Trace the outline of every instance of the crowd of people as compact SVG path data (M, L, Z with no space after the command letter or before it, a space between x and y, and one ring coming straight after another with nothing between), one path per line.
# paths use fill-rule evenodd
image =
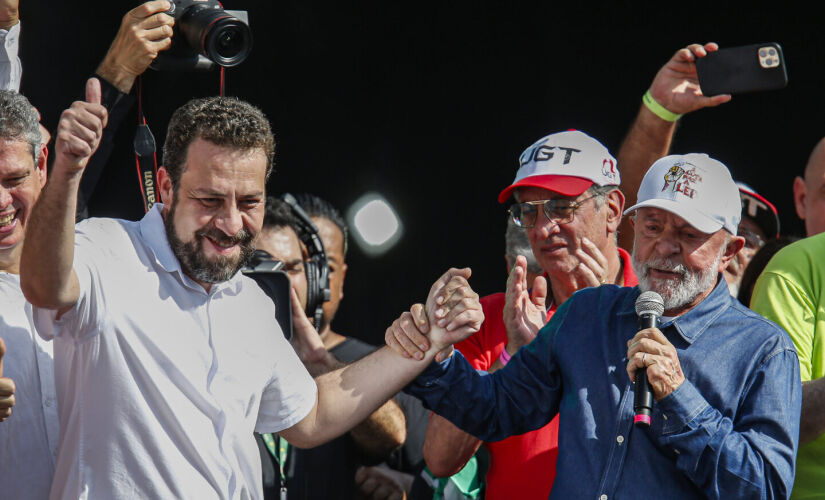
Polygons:
M656 73L616 157L598 139L576 129L544 135L519 155L514 180L497 198L509 207L504 252L508 275L503 292L480 298L470 285L471 269L450 268L432 284L429 294L390 324L380 349L332 328L344 295L349 228L337 208L315 194L274 196L266 190L273 163L275 138L264 112L243 100L221 96L191 100L177 109L170 120L157 179L158 200L140 221L87 217L87 202L107 161L115 130L131 105L135 80L170 43L175 31L168 0L151 0L129 11L96 74L86 82L85 97L64 111L53 135L39 124L39 113L18 90L22 68L14 46L21 33L16 0L0 3L0 86L0 237L0 497L13 499L136 498L422 499L715 498L825 498L825 221L825 139L816 145L791 194L808 236L798 241L781 233L777 208L752 187L735 181L727 166L705 153L670 154L680 116L727 103L732 96L704 96L697 80L695 61L718 49L715 43L680 48ZM277 304L243 271L254 256L283 263L292 299ZM661 324L639 328L637 302L642 292L656 292L662 299ZM654 402L648 418L639 416L634 397L648 389ZM291 313L291 331L283 331L276 318Z

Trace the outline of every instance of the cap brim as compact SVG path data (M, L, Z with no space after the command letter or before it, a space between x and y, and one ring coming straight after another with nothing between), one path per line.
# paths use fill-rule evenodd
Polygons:
M632 206L624 211L625 216L641 208L647 207L658 208L672 213L680 217L686 221L692 226L702 232L708 234L714 233L723 227L723 224L699 212L672 200L660 199L650 199Z
M533 175L522 179L506 188L499 194L498 199L499 203L504 203L511 196L513 191L520 187L536 187L556 192L566 196L578 196L591 187L594 183L592 180L580 177L556 175Z

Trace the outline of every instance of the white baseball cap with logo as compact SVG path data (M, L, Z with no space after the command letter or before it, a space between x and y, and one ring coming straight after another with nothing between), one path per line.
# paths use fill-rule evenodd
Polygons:
M670 212L680 217L697 229L705 233L713 233L723 228L735 236L741 217L741 204L739 190L726 166L705 154L692 153L683 155L670 155L656 161L645 174L638 192L637 203L625 211L625 215L644 207L656 207Z
M538 140L521 154L519 161L520 165L513 183L499 194L498 201L503 204L510 196L514 190L520 187L537 187L550 190L568 196L578 196L594 184L601 186L620 184L620 178L616 160L599 141L580 131L571 130L549 135Z

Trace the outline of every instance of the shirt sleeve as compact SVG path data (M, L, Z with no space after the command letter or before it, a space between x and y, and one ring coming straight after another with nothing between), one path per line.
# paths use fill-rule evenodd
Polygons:
M0 30L0 89L7 90L19 91L22 74L22 65L18 54L21 23L19 22L8 30Z
M441 364L433 364L405 390L421 399L425 405L463 430L484 441L495 441L537 429L548 423L558 412L562 388L560 372L553 346L557 332L563 324L573 300L568 300L530 344L520 349L504 368L491 374L476 371L459 352Z
M657 402L656 410L662 417L655 419L662 424L651 430L659 445L676 454L676 466L684 473L710 498L788 498L793 484L795 457L798 444L799 418L801 407L801 388L796 355L788 344L787 348L778 347L768 354L752 377L753 382L742 399L739 410L733 419L712 407L689 380L685 380L674 392Z
M278 332L274 335L277 339L276 358L273 364L273 374L263 392L255 429L259 433L271 433L278 432L291 427L306 417L315 405L317 398L317 386L282 333Z
M100 250L99 241L105 241L105 230L100 229L100 220L88 220L76 226L73 268L77 276L79 284L79 297L74 306L58 318L58 311L33 307L33 314L35 325L38 332L44 339L49 340L59 336L70 336L78 342L93 336L101 331L101 322L105 319L106 297L102 290L102 277L106 271L101 269L107 261L105 253Z

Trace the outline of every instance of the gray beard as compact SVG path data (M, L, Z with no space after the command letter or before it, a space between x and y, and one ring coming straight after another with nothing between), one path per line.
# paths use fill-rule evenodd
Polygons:
M632 255L632 265L638 279L640 291L655 291L663 298L665 311L670 311L682 308L686 306L715 285L717 277L717 269L722 256L722 251L713 264L707 268L696 271L691 271L683 264L675 264L669 259L651 259L644 263L637 261L635 249ZM650 267L667 270L681 274L681 279L665 280L650 278Z

